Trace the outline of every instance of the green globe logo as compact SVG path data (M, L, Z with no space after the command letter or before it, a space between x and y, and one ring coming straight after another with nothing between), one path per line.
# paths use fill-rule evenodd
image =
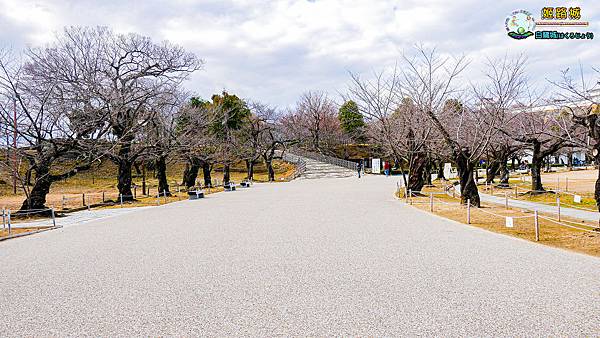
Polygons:
M516 39L524 39L530 36L534 35L535 24L535 20L530 12L523 10L516 10L506 17L505 23L505 27L510 37Z

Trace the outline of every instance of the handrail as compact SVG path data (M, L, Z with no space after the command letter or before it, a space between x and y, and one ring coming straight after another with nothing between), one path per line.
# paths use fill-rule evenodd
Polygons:
M294 173L292 176L292 180L297 178L303 174L305 172L306 168L306 161L300 156L292 154L288 152L284 152L282 156L283 159L288 162L295 164L295 168Z
M291 150L293 155L300 156L312 159L318 161L353 170L356 170L357 166L357 163L350 161L322 154L311 152L306 151L298 149Z

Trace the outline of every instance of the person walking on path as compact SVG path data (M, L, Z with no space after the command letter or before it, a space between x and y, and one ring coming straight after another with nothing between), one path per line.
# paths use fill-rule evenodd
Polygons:
M384 172L386 177L389 177L390 175L390 165L389 161L385 161L384 164Z
M361 176L363 165L362 161L360 161L357 165L358 178L361 178Z

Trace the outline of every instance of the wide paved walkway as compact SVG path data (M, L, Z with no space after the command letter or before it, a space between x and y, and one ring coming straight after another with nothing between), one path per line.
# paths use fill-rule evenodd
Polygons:
M357 336L424 335L451 336L594 336L600 334L600 259L522 241L442 219L404 205L393 198L396 183L383 177L306 180L276 184L256 184L250 189L211 195L204 200L179 202L0 243L0 336L187 336L206 335L215 336L334 335Z

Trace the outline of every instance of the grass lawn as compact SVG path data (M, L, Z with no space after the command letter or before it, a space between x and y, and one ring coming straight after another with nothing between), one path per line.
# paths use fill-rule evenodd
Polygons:
M80 208L84 206L84 198L87 204L93 205L102 203L103 199L107 201L111 200L118 204L119 200L117 185L117 166L109 161L105 161L89 170L79 173L72 177L53 184L47 198L47 207L54 207L58 210ZM133 170L133 184L137 186L136 191L137 198L135 203L128 203L128 206L156 205L156 198L158 181L153 170L146 170L146 185L149 197L142 195L142 175L138 174ZM0 206L14 210L20 208L25 196L22 190L18 188L17 195L13 194L10 172L0 171ZM187 193L177 193L181 182L186 163L177 162L167 164L167 175L171 192L177 196L167 198L167 203L187 198ZM293 174L295 169L294 165L287 162L275 160L273 164L276 181L282 181L289 180ZM231 180L237 183L241 182L246 176L246 170L244 161L231 166ZM265 164L260 163L255 166L254 182L265 182L269 180ZM223 177L222 166L217 165L212 170L211 177L221 182ZM202 170L200 170L197 181L202 183L203 179ZM212 189L211 193L218 192L220 189ZM161 197L161 204L165 201Z
M562 217L560 225L550 220L539 217L540 239L539 243L552 246L575 251L595 256L600 256L600 229L596 223ZM492 231L532 241L535 240L534 214L530 211L511 208L507 209L503 205L489 204L482 204L482 208L471 207L471 214L470 225ZM434 194L434 214L463 223L467 223L467 211L465 206L460 205L459 199L445 194ZM430 196L426 195L411 198L410 203L415 207L430 212ZM444 189L441 183L433 187L424 188L423 191L427 192L442 193ZM506 227L506 216L513 217L515 227L511 228ZM400 191L399 197L405 200L404 192ZM553 219L555 215L539 215ZM580 229L570 228L569 225Z

